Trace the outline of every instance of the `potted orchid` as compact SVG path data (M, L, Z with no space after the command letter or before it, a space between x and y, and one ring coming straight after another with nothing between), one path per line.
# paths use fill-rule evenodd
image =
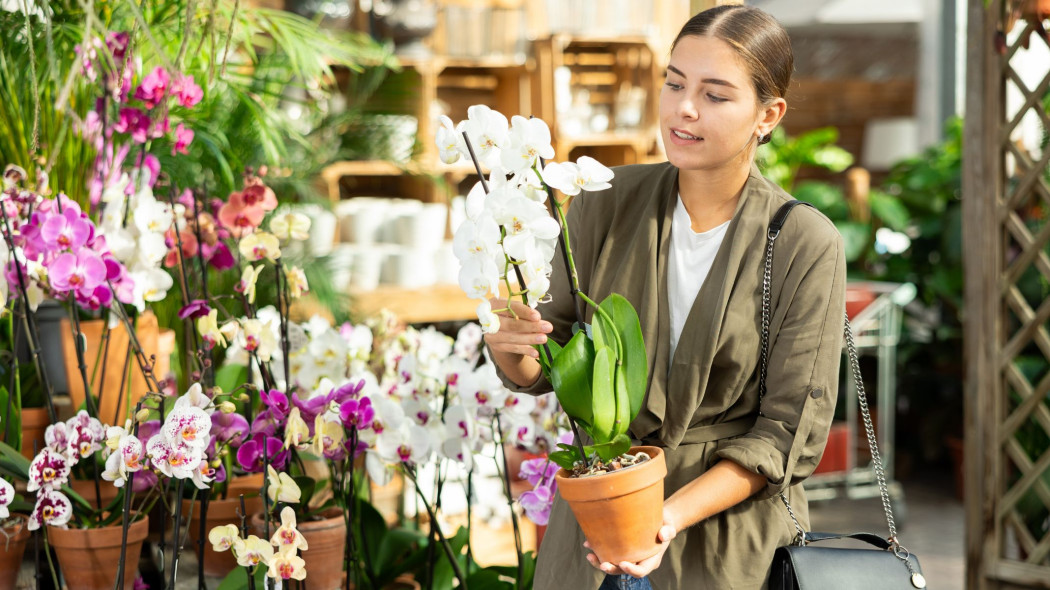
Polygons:
M562 496L567 499L598 557L603 561L637 561L657 552L656 538L662 519L662 481L666 472L661 451L654 447L632 448L627 429L640 410L648 378L647 358L637 313L625 298L615 293L598 303L580 291L564 214L569 199L556 199L555 188L566 197L610 187L613 172L588 156L573 163L545 163L543 159L554 156L549 128L542 120L514 116L509 124L505 116L481 104L468 108L468 119L455 125L446 116L436 136L442 160L450 164L462 157L472 158L481 180L467 196L467 219L456 231L454 246L461 265L459 282L468 296L482 300L476 311L486 333L499 330L499 312L515 313L510 308L493 310L487 298L498 295L501 282L511 298L518 297L532 308L548 299L552 258L560 246L573 295L579 298L573 336L563 344L552 342L543 346L538 359L575 431L579 427L593 443L585 446L578 433L575 445L563 444L549 458L563 468L556 477ZM585 323L579 302L592 309L592 324ZM641 533L626 542L618 532L627 528ZM624 484L627 488L603 493L599 488ZM482 171L482 163L492 170L487 182ZM588 476L601 474L602 483Z

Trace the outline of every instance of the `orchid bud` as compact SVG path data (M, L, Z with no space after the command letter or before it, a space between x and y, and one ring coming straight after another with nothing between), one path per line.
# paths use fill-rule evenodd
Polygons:
M135 416L137 422L146 422L149 418L150 411L144 408L138 411Z
M236 412L236 406L232 402L228 401L224 401L219 405L219 409L221 413L226 414L230 414Z
M248 394L243 392L242 392L239 397L238 399L243 402L249 402L250 398Z
M216 385L211 388L211 396L213 399L222 395L223 395L224 391L223 390L220 386Z
M210 462L210 467L214 469L218 469L221 465L222 464L221 460L217 459L214 460Z

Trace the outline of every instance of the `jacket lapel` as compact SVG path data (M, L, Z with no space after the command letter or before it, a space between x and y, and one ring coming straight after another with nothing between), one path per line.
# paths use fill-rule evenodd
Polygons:
M688 315L674 356L669 367L665 356L662 364L650 366L650 371L667 375L660 439L670 448L676 448L683 438L697 409L702 403L709 379L714 356L717 351L727 304L741 267L742 261L754 242L753 237L764 232L767 221L760 198L753 198L762 184L757 169L752 167L735 212L709 273ZM666 283L667 245L662 249L660 262L663 298L661 302L661 340L669 340L670 334ZM668 237L670 221L667 225Z

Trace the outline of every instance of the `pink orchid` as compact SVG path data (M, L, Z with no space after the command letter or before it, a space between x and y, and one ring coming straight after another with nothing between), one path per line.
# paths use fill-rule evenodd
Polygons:
M41 226L40 235L44 242L50 249L67 251L80 249L92 237L93 227L90 221L78 214L72 209L67 208L60 214L49 215Z
M151 73L147 74L135 92L134 98L142 100L148 109L152 109L163 100L171 81L167 71L161 67L157 67Z
M130 134L133 141L137 143L145 143L147 140L147 134L149 130L150 120L148 115L139 109L125 107L120 109L119 114L119 119L112 129L119 133L126 133Z
M124 61L130 38L128 32L110 32L107 36L106 43L107 47L112 53L114 60L120 64Z
M252 233L259 225L265 216L265 211L262 207L253 205L249 206L246 202L241 192L235 192L230 195L229 201L218 211L219 221L228 229L236 235L241 236Z
M194 137L194 131L191 129L186 127L180 122L175 129L175 141L172 150L173 157L177 153L187 154L189 145L192 141Z
M534 490L523 492L519 498L519 502L524 510L528 518L538 525L544 525L548 524L554 496L553 491L546 486L540 486Z
M200 102L203 97L203 91L195 82L193 76L185 76L179 75L176 79L171 88L172 93L176 98L180 105L187 108L191 108Z
M49 267L49 274L51 285L54 289L62 292L75 291L90 296L96 288L105 281L107 274L106 265L97 253L88 249L81 249L76 254L64 253L54 260Z
M257 206L261 208L265 211L272 211L277 207L278 203L275 194L272 189L265 185L260 178L253 176L248 176L245 181L245 187L242 194L244 202L247 206Z

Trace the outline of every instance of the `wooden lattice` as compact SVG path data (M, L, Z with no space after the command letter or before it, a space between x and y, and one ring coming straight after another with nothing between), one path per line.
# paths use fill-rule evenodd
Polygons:
M1017 20L1002 0L994 0L986 7L982 1L970 2L964 208L967 261L967 475L967 588L1050 588L1050 144L1050 59L1035 78L1018 70L1029 43L1050 50L1050 42L1031 20Z

